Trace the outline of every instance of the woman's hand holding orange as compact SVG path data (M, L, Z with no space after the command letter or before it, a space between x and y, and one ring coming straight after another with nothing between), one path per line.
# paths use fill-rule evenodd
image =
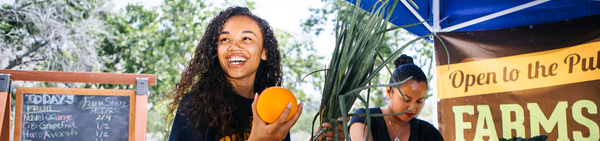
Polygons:
M285 121L290 112L292 107L291 103L286 107L281 115L274 123L270 124L267 123L260 118L257 112L257 101L259 96L257 93L252 104L253 119L251 133L250 137L247 141L276 141L285 139L291 128L297 121L300 116L302 112L303 106L305 104L301 103L299 104L298 109L295 115L289 121Z

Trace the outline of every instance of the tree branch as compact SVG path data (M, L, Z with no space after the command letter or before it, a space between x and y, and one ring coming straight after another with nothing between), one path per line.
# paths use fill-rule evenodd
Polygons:
M49 40L45 40L44 43L41 43L37 42L35 47L21 55L17 56L17 58L16 58L5 68L3 69L11 69L18 65L23 64L23 62L21 62L23 58L23 57L28 56L32 53L38 50L42 47L46 45L51 41Z
M45 57L40 59L35 59L27 61L22 62L16 65L22 65L35 62L44 61L49 59Z
M3 9L3 12L1 13L0 14L1 17L6 17L4 16L12 12L16 12L22 10L22 9L32 5L35 4L49 2L51 2L51 0L44 0L40 1L36 1L24 4L17 8L9 9Z
M32 23L30 22L26 22L19 20L8 19L0 18L0 21L14 22L27 23Z
M17 11L22 9L26 7L34 4L47 2L51 2L51 0L43 0L41 1L36 1L28 3L25 4L20 7L15 9L16 11L17 9Z

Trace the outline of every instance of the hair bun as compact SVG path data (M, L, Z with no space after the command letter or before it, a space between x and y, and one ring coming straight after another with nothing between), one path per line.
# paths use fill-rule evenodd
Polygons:
M402 54L400 57L396 58L394 62L395 68L397 68L402 65L405 64L414 64L413 59L412 57L405 55L407 54Z

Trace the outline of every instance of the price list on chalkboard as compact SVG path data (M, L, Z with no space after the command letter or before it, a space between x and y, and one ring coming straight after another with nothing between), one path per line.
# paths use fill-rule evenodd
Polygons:
M81 141L117 141L128 140L129 132L130 96L102 96L84 95L62 94L39 94L25 93L23 95L21 131L21 140L25 141L50 140Z

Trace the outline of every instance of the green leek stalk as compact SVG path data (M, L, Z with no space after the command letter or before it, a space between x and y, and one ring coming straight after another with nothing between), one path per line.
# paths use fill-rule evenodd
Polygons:
M388 0L380 0L367 11L360 9L360 0L357 0L355 8L347 11L348 13L343 12L344 10L340 10L337 18L335 34L336 38L336 42L329 68L313 72L308 75L321 71L325 71L325 83L323 89L320 109L313 121L313 127L317 119L320 119L320 125L324 122L329 122L335 129L336 134L335 139L338 140L338 124L343 124L346 139L350 138L348 132L347 117L354 116L363 116L368 117L366 123L367 133L371 125L370 117L375 116L382 116L400 114L407 111L390 114L370 114L368 110L366 114L349 114L349 111L358 98L365 104L365 109L369 108L369 101L364 99L359 93L364 90L379 87L383 87L394 86L402 84L410 79L388 84L367 86L380 71L385 67L391 75L390 69L385 65L400 55L402 50L415 42L432 34L425 35L410 41L385 59L380 55L379 50L381 50L385 35L389 31L410 26L421 24L422 22L404 26L398 26L392 27L389 23L391 14L384 17L382 13L392 13L398 2L397 0L392 3ZM329 129L323 128L313 139L314 140ZM343 116L343 123L338 123L337 118ZM378 59L383 62L376 64Z

